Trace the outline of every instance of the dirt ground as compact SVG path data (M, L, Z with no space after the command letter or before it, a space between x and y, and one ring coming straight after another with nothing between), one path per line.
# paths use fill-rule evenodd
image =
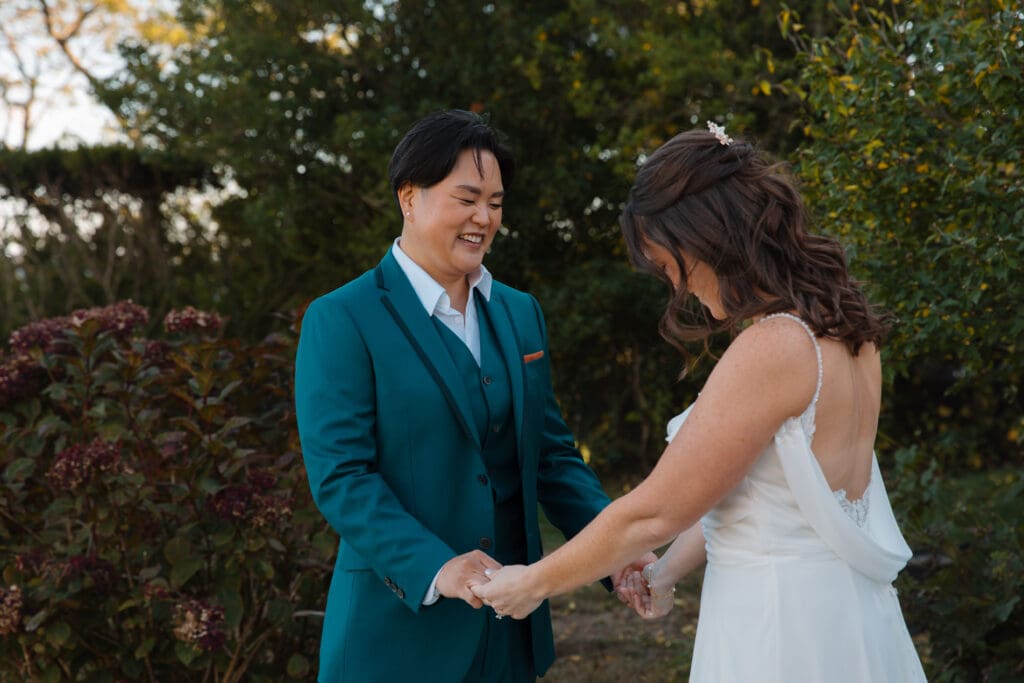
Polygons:
M677 590L676 605L670 614L660 620L644 621L601 586L589 586L551 601L557 660L542 680L546 683L661 683L687 680L698 609L699 579L695 577L680 584Z
M687 681L698 612L701 570L678 584L674 609L664 619L644 621L598 583L551 600L553 627L557 660L541 680L545 683L653 683L682 682ZM551 552L565 540L542 516L541 529L546 551Z

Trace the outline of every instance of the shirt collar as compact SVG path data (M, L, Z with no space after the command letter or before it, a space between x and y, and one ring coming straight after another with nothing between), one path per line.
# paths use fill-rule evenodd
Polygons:
M399 245L400 238L396 238L393 244L392 252L400 267L412 285L417 296L429 315L433 315L442 301L450 306L445 288L437 282L418 264L401 249ZM493 277L482 263L478 270L469 276L469 284L470 290L475 289L483 296L486 301L490 299Z

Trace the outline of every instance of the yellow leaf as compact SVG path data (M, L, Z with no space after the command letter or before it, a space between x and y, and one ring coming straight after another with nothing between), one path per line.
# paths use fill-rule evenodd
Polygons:
M762 80L758 83L760 92L764 95L767 96L771 94L771 86L766 80Z
M876 149L884 144L881 140L875 138L870 141L865 147L864 152L869 155Z

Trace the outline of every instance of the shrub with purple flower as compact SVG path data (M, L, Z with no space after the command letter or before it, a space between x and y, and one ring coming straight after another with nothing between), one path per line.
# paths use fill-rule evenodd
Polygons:
M12 585L7 588L0 588L0 636L5 636L17 632L20 624L23 604L22 594L20 588L16 585Z
M31 350L36 348L51 352L59 349L71 320L66 316L43 319L30 323L14 331L9 338L9 346L15 353L27 353Z
M107 442L97 437L89 445L76 444L64 449L57 455L53 464L47 472L47 477L53 486L63 489L74 490L81 485L87 483L98 473L116 470L120 465L120 444Z
M46 384L47 376L45 369L33 358L25 353L19 353L3 360L0 364L0 409L21 400L37 395Z
M0 573L11 587L0 589L0 680L63 680L69 671L82 680L217 680L222 683L293 679L296 671L315 670L319 622L301 615L318 609L337 543L334 535L314 509L301 469L290 389L294 335L279 335L268 344L218 339L225 323L218 315L187 308L168 315L166 330L200 334L200 344L188 334L152 340L139 335L150 314L130 301L29 324L11 336L10 351L0 357L0 508L18 513L0 517Z
M204 332L212 334L220 330L223 325L223 320L217 313L202 311L187 305L185 308L171 311L165 316L164 323L165 330L170 333Z
M130 301L122 301L111 305L75 310L68 319L70 325L77 328L81 327L90 321L97 321L101 332L111 331L121 339L127 339L138 326L145 325L149 320L149 313L147 309Z
M217 650L224 644L226 637L223 629L224 623L224 611L223 607L211 605L203 601L195 599L187 599L175 605L174 614L174 620L175 624L174 633L178 640L207 652Z
M291 513L291 497L285 494L276 494L270 491L277 482L276 476L266 470L257 470L249 474L247 484L226 486L208 498L207 509L222 520L238 522L248 520L256 528L271 526L288 517Z
M109 592L116 582L116 571L114 566L108 561L94 554L74 556L67 561L64 567L63 578L70 579L89 579L94 587L101 592Z

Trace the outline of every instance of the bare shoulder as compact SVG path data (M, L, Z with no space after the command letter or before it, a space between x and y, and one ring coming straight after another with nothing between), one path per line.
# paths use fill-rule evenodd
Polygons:
M742 331L727 348L708 381L708 385L719 384L738 398L745 394L756 400L772 402L780 413L790 416L800 415L812 399L816 388L818 363L814 345L807 331L796 321L780 316L753 324Z

